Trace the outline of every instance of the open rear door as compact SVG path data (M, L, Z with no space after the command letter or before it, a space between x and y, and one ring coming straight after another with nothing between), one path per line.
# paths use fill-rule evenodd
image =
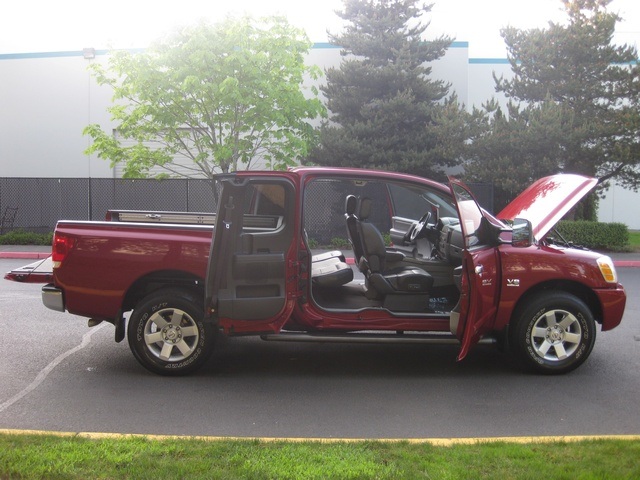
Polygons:
M452 331L460 341L462 346L457 360L462 360L468 352L492 326L496 315L499 296L499 261L497 247L489 240L495 237L490 234L492 227L467 187L460 181L450 178L451 190L457 205L462 232L465 242L464 246L461 283L461 296L458 312L452 316Z
M277 332L290 316L294 305L293 296L287 293L295 288L296 280L293 263L287 260L295 257L294 237L296 216L296 191L293 183L284 175L231 176L222 180L222 191L219 200L207 274L205 306L211 317L230 333L243 334Z

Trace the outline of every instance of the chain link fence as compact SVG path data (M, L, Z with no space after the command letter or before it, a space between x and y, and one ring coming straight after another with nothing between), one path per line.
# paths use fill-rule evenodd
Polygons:
M202 179L177 179L157 180L153 179L11 178L0 178L0 214L5 220L2 225L2 233L18 229L40 233L52 232L58 220L104 220L108 209L164 211L202 212L215 212L217 196L210 181ZM311 237L327 244L336 238L344 238L346 233L343 215L345 195L353 192L341 189L340 185L335 183L314 182L305 193L305 228ZM493 186L489 184L470 184L481 206L492 212L493 203ZM375 204L385 204L385 193L378 185L371 183L362 186L360 194L371 198ZM388 212L374 211L370 220L384 232L390 229ZM325 208L328 201L331 208Z
M4 220L2 226L3 233L18 229L40 233L52 232L59 219L74 220L104 220L108 209L136 210L156 210L198 212L216 212L216 198L211 183L206 180L178 179L165 180L143 179L90 179L12 178L0 178L0 214ZM15 218L10 218L12 212Z
M313 181L306 186L304 197L304 227L309 239L322 246L332 245L337 248L347 241L347 233L344 215L345 211L345 200L347 195L354 194L361 198L368 197L374 206L387 205L387 194L380 182L366 182L357 188L354 188L353 182L341 181ZM382 209L373 208L368 219L372 223L382 232L388 232L391 226L389 214Z

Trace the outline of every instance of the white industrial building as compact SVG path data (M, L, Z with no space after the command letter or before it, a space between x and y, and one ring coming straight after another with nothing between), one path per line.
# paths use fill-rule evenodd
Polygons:
M87 67L90 62L107 62L108 52L85 49L76 51L8 54L0 54L0 177L81 178L118 178L121 170L112 168L109 163L94 156L90 157L83 154L92 139L81 134L87 124L98 123L106 130L115 128L107 109L111 104L112 93L109 88L98 86ZM467 42L454 42L443 58L433 64L433 76L451 83L451 90L456 92L460 101L468 107L478 106L495 95L493 74L509 76L511 72L507 59L487 59L469 58L469 46ZM600 204L599 219L605 222L623 222L633 229L640 229L640 221L632 206L640 201L640 194L614 187ZM307 64L315 64L322 68L340 65L340 49L328 44L315 44L309 53Z

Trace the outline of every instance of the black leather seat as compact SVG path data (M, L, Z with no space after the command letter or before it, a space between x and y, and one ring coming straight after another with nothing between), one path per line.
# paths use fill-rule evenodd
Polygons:
M366 221L371 213L372 203L370 199L365 197L360 200L360 218L356 217L357 236L361 241L362 255L358 265L366 277L367 295L371 298L384 299L384 306L394 310L417 311L428 306L429 294L434 282L433 277L427 272L417 267L411 266L403 266L387 269L387 250L382 235L374 225Z

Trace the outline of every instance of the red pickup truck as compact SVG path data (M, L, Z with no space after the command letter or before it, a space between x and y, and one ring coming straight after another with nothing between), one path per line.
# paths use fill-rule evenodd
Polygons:
M524 369L545 373L565 373L585 362L594 345L597 323L604 332L619 325L627 298L610 257L574 247L551 237L552 228L596 183L596 179L574 175L557 175L539 180L495 217L480 207L467 187L451 177L449 186L406 174L352 169L299 168L283 172L239 172L219 177L216 214L187 214L167 212L111 211L106 222L59 221L54 234L51 273L33 273L33 266L7 273L8 280L49 281L42 289L43 302L48 308L90 318L89 327L104 321L114 324L116 342L127 338L134 356L148 371L170 375L187 374L202 366L211 354L217 335L258 335L267 340L337 342L459 343L461 361L476 342L505 343ZM338 224L352 250L318 251L326 239L321 226Z

